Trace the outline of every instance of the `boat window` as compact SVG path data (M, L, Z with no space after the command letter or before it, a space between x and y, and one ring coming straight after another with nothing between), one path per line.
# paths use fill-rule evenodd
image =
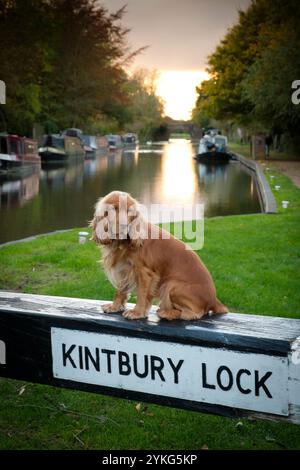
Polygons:
M60 148L64 148L64 139L61 137L54 137L53 135L52 142L53 146Z
M43 146L50 146L51 144L51 140L52 140L50 135L46 135L48 136L45 136L43 143Z
M64 148L64 138L60 136L48 135L47 137L46 135L44 146L54 147L59 148Z
M7 142L6 137L0 137L0 153L5 154L7 154L8 153L7 148Z
M20 150L19 141L12 139L10 141L10 152L15 154L19 154L20 152Z

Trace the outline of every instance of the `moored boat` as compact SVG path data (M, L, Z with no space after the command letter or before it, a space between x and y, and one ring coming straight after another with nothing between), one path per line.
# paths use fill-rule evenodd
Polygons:
M2 134L0 137L0 172L5 173L13 171L23 170L26 168L32 168L33 166L40 165L41 160L38 154L37 143L35 140L10 134Z
M107 143L108 141L108 146L109 150L115 150L123 147L123 143L122 139L120 135L118 135L108 134L110 135L106 135Z
M122 141L125 147L136 147L139 143L138 137L137 134L132 133L128 133L122 136Z
M220 134L211 133L205 135L201 138L199 143L198 154L194 157L198 162L207 163L227 163L231 158L227 145L228 143L227 137Z
M81 138L83 142L85 153L86 158L92 158L96 156L98 148L95 136L87 135L82 135Z
M43 145L39 149L39 154L43 162L63 162L67 161L71 157L76 157L74 156L83 157L85 154L84 147L82 141L77 137L70 136L66 135L50 134L44 137Z

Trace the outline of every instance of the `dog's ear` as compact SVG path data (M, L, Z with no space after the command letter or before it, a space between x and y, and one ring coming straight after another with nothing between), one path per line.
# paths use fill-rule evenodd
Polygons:
M93 232L91 237L90 240L97 242L99 241L97 240L95 231L96 229L96 217L95 217L90 221L88 226L92 228Z
M136 248L141 247L144 241L148 235L148 226L147 222L144 218L140 211L138 204L133 205L135 206L131 206L128 212L128 219L130 222L128 228L128 234L130 241L131 245Z
M92 234L91 240L95 241L97 244L106 245L113 243L109 236L108 227L107 221L103 218L96 216L94 216L89 225L93 230L93 236Z

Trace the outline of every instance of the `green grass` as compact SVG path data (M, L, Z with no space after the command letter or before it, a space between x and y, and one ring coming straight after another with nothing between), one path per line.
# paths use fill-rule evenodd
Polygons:
M241 154L247 157L250 157L250 145L248 144L242 144L234 142L229 142L228 145L230 151Z
M0 379L0 449L199 449L206 444L211 449L300 449L300 426L275 422L238 420L145 404L137 409L135 402L92 394L9 380ZM199 253L214 277L219 297L232 311L300 318L300 192L286 177L272 171L275 176L270 185L280 184L281 188L275 195L278 203L285 199L291 202L287 210L279 208L279 213L275 215L254 215L212 218L205 221L205 246ZM94 243L78 244L78 229L65 233L40 237L33 241L0 248L0 289L54 295L100 299L112 299L113 289L106 279L99 263L100 253Z
M178 138L176 139L190 139L191 137L192 136L188 133L182 132L178 132L180 133L172 133L170 134L170 138L174 139Z
M300 154L296 154L292 155L288 152L279 151L272 148L270 151L270 155L269 159L272 160L298 160L298 162L300 158ZM228 147L229 145L229 149L233 152L238 153L247 157L251 157L250 152L250 144L243 144L235 142L229 142Z

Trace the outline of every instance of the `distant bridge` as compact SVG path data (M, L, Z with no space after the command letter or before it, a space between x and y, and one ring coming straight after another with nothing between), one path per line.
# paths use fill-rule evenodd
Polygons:
M201 137L202 135L202 131L200 127L193 123L186 121L175 121L175 120L167 123L168 130L170 134L175 133L187 133L191 135L191 138L195 138L196 139Z

